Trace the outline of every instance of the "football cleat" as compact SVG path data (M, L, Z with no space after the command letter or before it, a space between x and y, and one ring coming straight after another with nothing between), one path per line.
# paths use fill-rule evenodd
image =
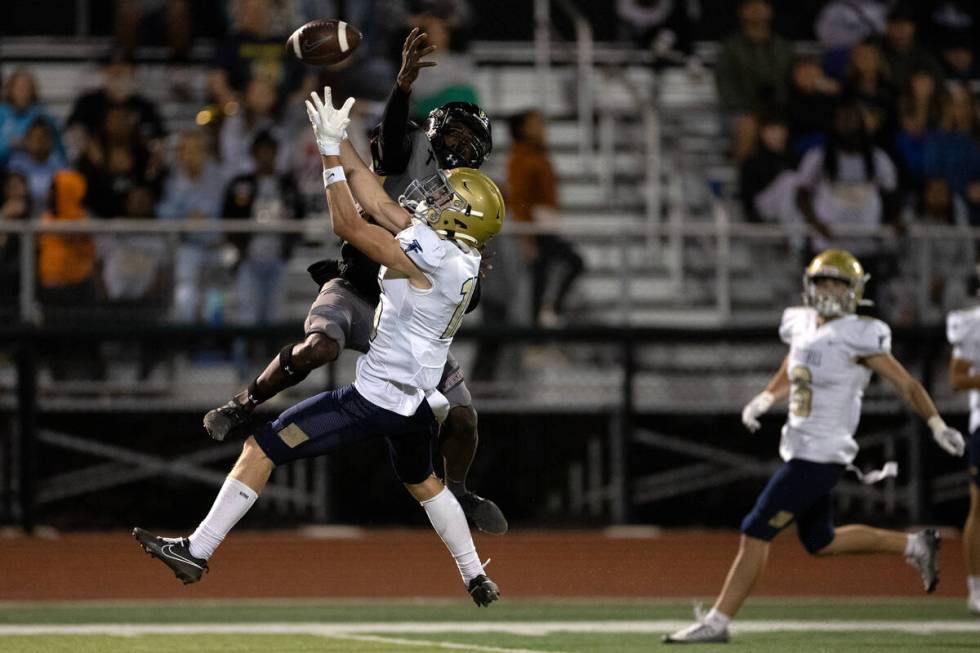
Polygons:
M505 534L508 529L508 522L500 509L495 503L472 492L467 492L456 497L462 508L465 515L474 525L480 531L491 534L500 535Z
M939 533L933 529L926 529L915 534L914 537L918 540L917 553L906 557L907 562L918 570L922 578L924 589L927 593L932 593L937 587L939 580L939 551L941 540Z
M473 600L478 607L486 607L491 603L499 599L500 593L498 586L483 573L471 579L468 585L468 591Z
M251 413L235 401L231 400L221 407L211 410L204 416L203 423L205 429L214 440L223 441L230 436L244 435L243 431L251 422Z
M134 537L148 555L161 561L175 573L176 577L185 584L197 583L208 569L207 561L190 555L189 542L186 538L163 538L137 527L132 532Z
M727 627L710 624L704 621L700 621L672 634L664 636L663 642L670 644L690 644L713 643L728 643L729 636Z

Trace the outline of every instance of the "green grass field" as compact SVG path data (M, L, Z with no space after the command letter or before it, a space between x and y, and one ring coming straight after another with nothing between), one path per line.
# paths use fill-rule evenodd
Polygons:
M90 603L0 604L0 650L6 653L60 651L71 653L162 652L327 652L460 651L509 653L614 651L626 653L661 649L660 636L691 621L691 603L611 600L504 601L484 610L462 602L406 601L270 601L155 603ZM732 649L741 651L820 652L861 651L918 652L961 651L980 648L980 619L966 614L963 600L908 600L846 599L835 600L759 599L746 608L733 631ZM687 648L691 650L719 650L718 645Z

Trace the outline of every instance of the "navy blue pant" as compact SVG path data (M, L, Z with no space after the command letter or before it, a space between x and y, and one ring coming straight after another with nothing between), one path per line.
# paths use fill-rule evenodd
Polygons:
M255 435L256 442L276 466L298 459L321 456L344 446L383 436L387 443L391 462L398 477L403 483L414 484L421 483L433 473L432 460L432 442L438 431L438 424L427 402L423 401L414 415L406 417L375 405L359 394L352 384L304 400L287 409L276 419L259 428Z
M845 469L844 465L793 459L781 465L767 484L752 510L744 519L741 526L741 533L769 542L783 529L795 521L799 538L809 553L816 553L833 541L835 532L833 522L832 492Z
M974 484L980 486L980 428L970 434L967 445L967 453L969 474L971 479Z

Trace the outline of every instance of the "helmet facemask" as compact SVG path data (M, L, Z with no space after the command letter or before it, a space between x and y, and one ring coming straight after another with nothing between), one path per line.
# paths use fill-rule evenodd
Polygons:
M399 203L413 214L414 218L424 221L441 236L479 248L502 228L504 212L504 201L496 184L484 174L474 169L466 168L457 168L449 171L438 170L433 176L411 182L399 199Z
M867 275L856 281L849 278L827 274L812 275L804 274L804 305L814 308L821 317L831 319L854 313L861 302L859 298L863 292L863 287L867 279ZM846 285L846 289L842 292L831 290L824 290L819 288L819 282L825 279L830 279Z
M475 105L461 102L453 102L433 110L430 114L425 127L425 131L439 160L440 167L444 169L463 167L479 168L492 150L492 137L490 123L484 112Z
M423 221L430 225L434 225L442 211L455 208L461 210L465 209L465 201L454 190L442 170L437 170L435 174L427 178L414 180L408 185L404 193L398 197L399 204L411 212L415 218Z

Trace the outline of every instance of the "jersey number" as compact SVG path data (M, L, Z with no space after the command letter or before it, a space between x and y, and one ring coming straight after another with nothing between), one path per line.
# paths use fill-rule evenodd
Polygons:
M476 276L468 279L462 284L460 293L462 297L454 312L448 325L440 337L443 339L452 338L460 327L467 308L469 304L476 287Z
M799 365L792 369L790 374L791 392L789 407L792 415L803 418L807 417L811 414L813 391L811 386L812 380L812 372L807 366Z

